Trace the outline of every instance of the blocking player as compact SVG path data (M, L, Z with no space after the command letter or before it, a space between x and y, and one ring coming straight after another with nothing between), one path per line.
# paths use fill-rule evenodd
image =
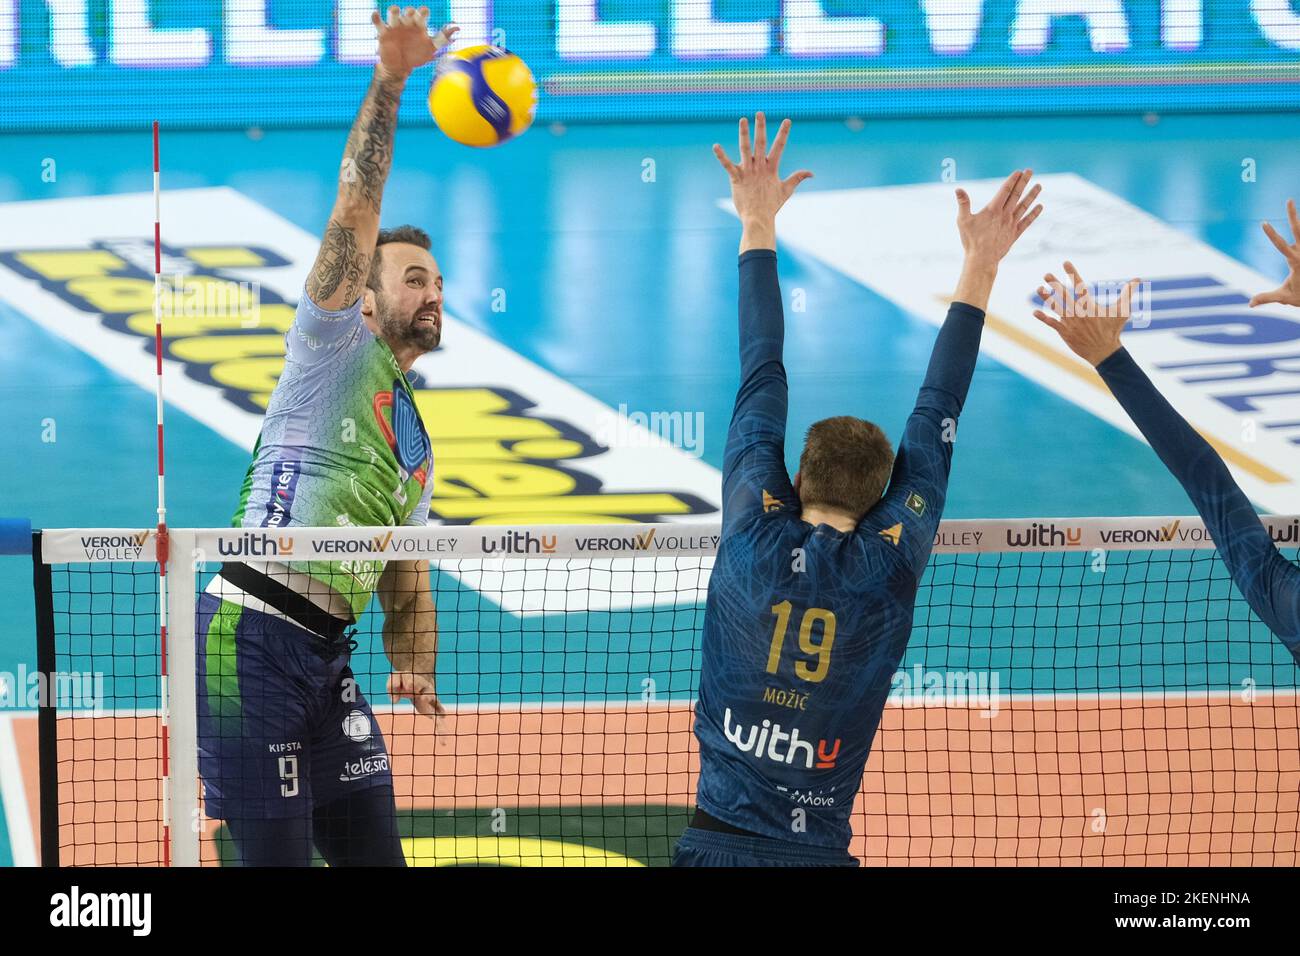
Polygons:
M957 222L966 261L896 458L883 431L871 422L849 417L826 418L810 427L793 484L785 468L787 384L782 358L784 328L775 250L777 211L811 172L801 170L782 180L777 171L790 126L783 122L769 153L764 115L757 114L752 146L747 120L740 120L740 161L734 164L716 144L713 151L730 177L733 201L741 220L739 322L741 381L723 459L723 535L710 585L703 631L701 684L695 718L701 763L696 814L676 847L674 866L852 865L850 814L880 717L910 635L915 597L944 505L955 429L977 359L985 310L1000 261L1041 212L1029 169L1011 174L985 209L972 214L969 197L959 188Z
M1064 262L1065 283L1049 272L1044 278L1047 285L1038 290L1051 312L1036 310L1034 316L1058 332L1067 346L1094 368L1164 464L1183 487L1206 526L1234 582L1250 607L1300 663L1300 570L1278 551L1265 527L1217 452L1165 399L1121 343L1121 332L1128 320L1136 279L1127 284L1115 302L1100 305L1071 262ZM1289 260L1291 275L1280 289L1254 296L1251 306L1268 303L1300 304L1300 245L1290 246L1267 223L1264 230ZM1287 206L1294 235L1300 240L1300 220L1293 201Z
M386 686L392 700L409 698L420 715L442 714L435 690L436 618L425 561L363 562L226 563L199 600L197 638L200 766L208 815L227 822L240 862L246 865L310 865L314 846L330 865L404 865L386 744L349 667L352 625L377 591L384 611L383 644L393 670ZM378 32L378 64L346 144L335 203L286 339L286 365L270 400L234 520L236 527L278 529L293 526L388 526L426 523L433 486L431 445L417 409L408 375L415 360L440 344L443 280L425 232L412 226L380 231L381 198L392 160L399 101L408 77L445 47L456 27L429 35L427 8L394 8L372 17Z

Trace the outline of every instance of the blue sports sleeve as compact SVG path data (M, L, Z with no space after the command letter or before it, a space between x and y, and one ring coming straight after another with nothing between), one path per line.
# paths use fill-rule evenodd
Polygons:
M1097 366L1098 373L1164 464L1183 487L1205 523L1232 578L1251 608L1300 662L1300 571L1278 551L1250 501L1237 485L1223 461L1206 440L1191 427L1156 388L1125 348L1120 349Z
M977 361L984 322L984 311L964 303L953 302L939 333L914 410L907 420L886 494L865 519L873 532L897 548L910 574L919 579L927 563L944 506L956 427Z
M772 508L798 505L784 462L784 446L788 401L788 384L782 359L784 328L775 250L750 250L739 258L739 330L741 381L727 437L723 463L723 531L725 535L745 521Z
M362 323L361 313L362 301L361 297L349 308L338 311L323 310L313 302L304 288L298 301L294 321L286 336L286 352L289 359L304 364L313 364L335 353L335 348L349 332L356 330Z

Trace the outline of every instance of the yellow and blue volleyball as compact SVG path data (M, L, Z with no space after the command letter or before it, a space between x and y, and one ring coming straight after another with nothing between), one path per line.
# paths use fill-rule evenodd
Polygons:
M487 45L477 45L448 55L441 60L429 96L430 111L438 127L450 138L467 146L488 147L502 144L523 132L532 124L537 102L536 83L530 70L518 56L498 47Z

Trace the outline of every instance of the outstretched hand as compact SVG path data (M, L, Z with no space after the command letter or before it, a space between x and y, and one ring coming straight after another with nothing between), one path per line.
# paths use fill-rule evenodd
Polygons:
M719 144L713 144L713 152L729 176L733 202L747 234L753 232L751 248L775 247L775 215L801 183L814 175L809 170L799 170L784 179L779 176L779 164L792 125L788 119L782 121L769 152L767 144L766 119L761 111L755 117L753 141L751 145L748 119L739 120L739 164L733 163ZM747 243L742 239L742 252Z
M1275 290L1255 295L1249 302L1250 307L1275 303L1300 307L1300 218L1297 214L1296 202L1288 199L1287 210L1294 244L1289 244L1269 222L1262 223L1263 230L1274 245L1284 256L1291 271L1284 283Z
M990 202L977 213L972 213L970 197L963 189L956 189L958 208L957 225L967 259L994 268L1009 251L1016 241L1042 213L1043 205L1032 205L1041 191L1041 185L1036 184L1026 193L1026 189L1033 174L1031 169L1016 170L1006 179Z
M1042 213L1043 205L1032 205L1042 189L1037 183L1026 193L1033 170L1016 170L1005 180L989 203L977 213L972 213L970 197L962 188L955 191L958 207L957 226L965 254L962 272L954 296L955 300L986 311L999 264L1017 240Z
M1098 303L1073 264L1067 260L1063 265L1069 281L1063 282L1050 272L1043 277L1046 285L1036 290L1055 317L1042 310L1035 310L1034 316L1057 332L1070 349L1094 367L1098 365L1121 347L1120 334L1130 317L1132 296L1139 285L1140 279L1129 280L1115 299L1106 303Z
M372 21L378 33L379 60L384 69L395 76L405 79L417 68L432 61L451 41L460 27L446 24L437 34L430 35L428 31L429 7L414 8L409 6L403 9L393 5L388 8L386 20L376 11L372 13Z

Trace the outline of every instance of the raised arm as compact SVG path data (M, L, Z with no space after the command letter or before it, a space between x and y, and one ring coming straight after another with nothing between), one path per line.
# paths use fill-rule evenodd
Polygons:
M1049 272L1039 292L1055 316L1038 309L1035 316L1058 332L1072 350L1095 367L1098 373L1164 464L1184 488L1207 527L1232 578L1251 608L1300 662L1300 570L1279 553L1253 507L1218 454L1168 402L1121 344L1120 334L1129 317L1131 296L1138 280L1129 283L1114 302L1099 303L1070 262L1064 265L1069 282L1062 282Z
M372 17L378 33L378 64L347 141L341 165L337 193L320 249L306 281L306 294L321 312L342 312L356 303L365 285L378 234L382 195L392 162L394 137L401 94L412 71L433 59L458 29L448 25L436 36L430 36L427 25L428 9L390 7L385 21L376 10Z
M870 515L872 529L884 524L882 534L903 553L912 572L919 577L927 561L945 502L957 421L961 413L978 356L985 312L1000 262L1042 211L1042 205L1033 205L1042 188L1038 185L1028 188L1033 171L1027 169L1010 174L985 209L972 215L968 194L957 189L958 227L966 257L950 309L934 346L927 372L898 448L888 491Z
M797 501L783 461L788 398L787 380L782 358L784 331L783 312L776 268L775 216L799 184L813 175L803 169L782 180L777 170L789 134L790 121L783 121L769 153L767 149L765 116L757 113L752 146L746 118L739 121L740 164L733 164L718 144L712 148L730 178L733 201L742 224L739 266L739 340L741 381L728 434L723 464L723 533L768 508L783 505L797 509Z

